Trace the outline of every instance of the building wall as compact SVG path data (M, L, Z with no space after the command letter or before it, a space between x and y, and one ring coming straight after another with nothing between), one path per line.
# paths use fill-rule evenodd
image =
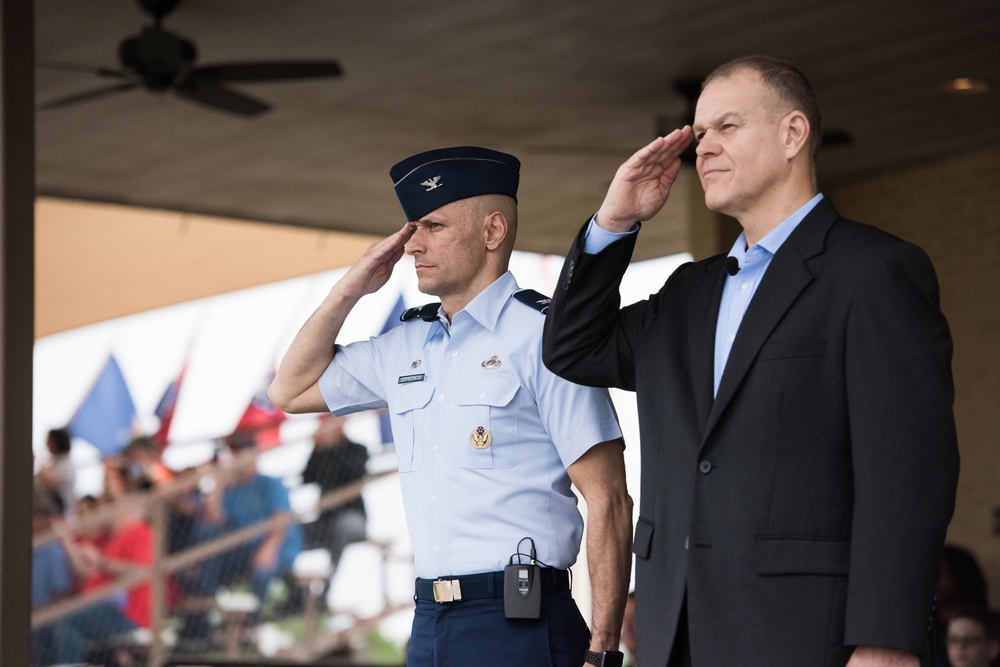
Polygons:
M956 387L955 411L962 462L956 510L949 532L949 542L971 549L983 567L988 580L991 603L1000 608L1000 339L1000 145L964 155L907 167L824 188L843 215L875 225L920 246L930 255L939 276L942 307L950 323L955 346L953 365Z

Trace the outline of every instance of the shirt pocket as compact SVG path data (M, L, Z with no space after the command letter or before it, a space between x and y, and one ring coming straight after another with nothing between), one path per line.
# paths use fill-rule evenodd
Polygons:
M426 382L415 382L398 386L390 402L392 432L399 473L417 470L422 466L423 448L418 446L418 433L422 431L426 413L425 409L434 393L434 387Z
M460 382L456 398L458 409L454 426L459 430L459 442L452 459L456 466L466 468L509 468L516 464L518 457L518 423L516 405L511 405L520 385L518 378L511 376L486 376ZM487 433L489 438L488 446L481 446ZM477 446L473 444L473 434L477 435Z

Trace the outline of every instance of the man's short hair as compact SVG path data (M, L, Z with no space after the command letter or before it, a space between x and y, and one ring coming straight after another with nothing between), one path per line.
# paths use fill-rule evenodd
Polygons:
M56 454L68 454L71 450L71 435L67 428L57 428L49 430L48 437L53 442L54 448Z
M819 104L813 88L805 74L798 68L789 62L763 55L751 55L734 59L718 67L706 77L702 85L702 90L715 79L729 78L742 71L750 70L757 73L763 82L775 92L781 100L791 105L793 110L801 111L806 117L810 126L809 146L811 159L815 165L822 140L822 122Z

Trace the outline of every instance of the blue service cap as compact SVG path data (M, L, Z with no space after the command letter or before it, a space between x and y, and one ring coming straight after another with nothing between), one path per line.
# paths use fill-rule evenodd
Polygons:
M476 196L491 194L507 195L515 199L519 180L520 161L512 155L479 147L454 147L428 151L407 158L393 166L389 172L394 184L394 188L408 221L415 221L432 211L454 201Z

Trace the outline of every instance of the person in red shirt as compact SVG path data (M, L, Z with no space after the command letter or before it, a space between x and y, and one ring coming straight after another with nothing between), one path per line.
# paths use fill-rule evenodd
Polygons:
M110 529L106 538L101 545L90 544L85 541L65 542L76 573L83 578L82 591L87 592L103 587L120 576L134 570L137 566L149 568L154 562L155 533L145 517L145 504L123 496L118 499L118 510L110 519ZM126 590L122 610L125 615L138 626L148 628L151 624L152 582L147 580ZM128 493L141 493L153 489L153 482L137 469L123 468L122 473L124 490ZM171 603L177 600L177 593L171 580L168 589L168 597Z
M126 510L116 521L117 526L107 544L96 560L95 569L83 584L84 591L89 591L103 586L117 577L134 569L135 565L151 566L153 562L155 537L153 530L142 516L137 516L133 510ZM152 584L148 581L128 589L123 611L128 618L141 627L150 628Z

